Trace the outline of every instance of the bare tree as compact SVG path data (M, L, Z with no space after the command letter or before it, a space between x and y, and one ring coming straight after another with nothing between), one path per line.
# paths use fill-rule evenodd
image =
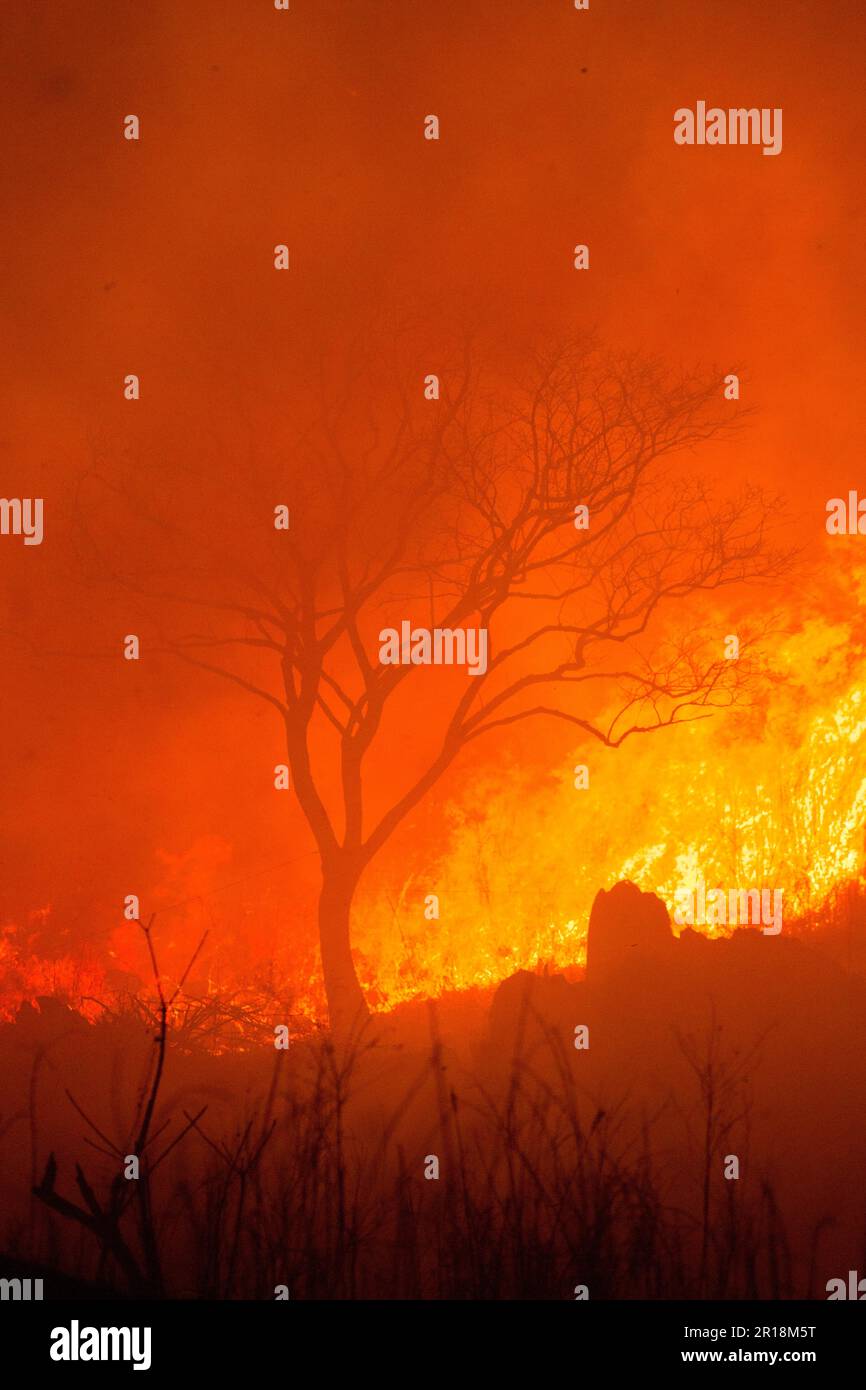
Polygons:
M441 374L441 399L425 399L423 371L413 362L387 377L369 356L348 354L341 374L323 372L315 410L298 430L290 464L270 479L272 504L291 492L291 530L275 534L272 507L259 509L260 543L254 564L236 552L219 560L213 533L199 545L200 569L187 559L158 597L197 606L204 623L195 631L171 630L164 644L186 661L230 679L277 709L283 725L293 788L322 857L319 924L322 964L332 1026L345 1032L367 1015L351 949L350 918L354 895L367 864L467 746L493 730L541 717L559 720L609 746L731 703L749 664L724 660L720 637L706 655L706 630L660 648L654 636L661 609L702 592L780 574L788 558L769 543L772 508L755 490L716 502L696 476L680 475L669 460L726 429L732 418L717 373L675 375L637 356L613 358L591 345L567 344L530 360L518 380L481 372L463 351ZM378 662L379 630L404 618L439 628L484 627L489 633L490 657L484 674L438 672ZM407 701L427 679L442 681L438 729L427 714L407 750ZM395 769L391 798L371 810L366 767L384 747Z

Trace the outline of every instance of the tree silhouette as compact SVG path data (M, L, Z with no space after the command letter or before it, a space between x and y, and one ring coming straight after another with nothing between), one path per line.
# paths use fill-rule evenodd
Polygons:
M373 354L347 351L340 367L322 366L315 407L298 424L289 463L256 473L259 538L255 561L236 549L221 556L212 532L173 571L172 591L159 594L211 614L203 630L166 634L166 649L268 701L282 720L293 789L319 850L322 878L318 915L323 974L332 1026L345 1034L367 1015L353 960L350 930L352 901L367 864L467 746L493 730L540 717L560 720L608 745L730 704L749 678L749 660L725 661L721 636L708 645L705 629L648 649L658 614L689 596L782 573L789 558L770 543L772 507L755 488L716 502L699 478L675 471L670 459L729 428L737 407L723 401L721 377L713 372L674 375L655 361L603 353L596 345L569 342L528 358L515 375L479 370L465 349L441 370L441 399L427 399L424 369L406 352L392 370ZM379 663L379 631L404 619L432 628L484 627L489 632L490 656L485 673ZM436 705L412 724L393 716L426 681L438 681ZM388 795L367 796L367 761L384 749L394 773ZM290 530L274 531L274 504L290 502Z

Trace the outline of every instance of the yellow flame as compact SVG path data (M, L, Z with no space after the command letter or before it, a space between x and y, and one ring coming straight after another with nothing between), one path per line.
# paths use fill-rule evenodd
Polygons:
M806 622L775 651L776 677L762 706L632 739L615 752L598 745L575 754L555 778L516 766L505 772L479 774L470 792L449 809L449 848L437 863L407 879L394 918L382 911L382 895L371 891L359 906L357 928L364 979L384 1005L449 989L489 986L517 970L583 965L589 912L596 892L624 877L661 896L671 911L679 888L781 888L786 922L816 915L838 885L863 879L866 814L866 654L853 641L851 627L815 620ZM590 788L576 791L570 769L578 760L591 764ZM424 919L424 898L434 892L440 899L440 920Z

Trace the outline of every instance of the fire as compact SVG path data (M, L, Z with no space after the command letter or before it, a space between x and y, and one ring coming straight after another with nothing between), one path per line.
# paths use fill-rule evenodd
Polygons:
M450 808L451 839L439 862L404 885L392 933L385 928L379 904L364 903L357 936L365 955L367 978L387 1005L425 993L492 985L514 971L584 966L589 911L596 892L624 877L659 895L671 912L679 889L757 886L782 890L785 921L814 927L839 886L863 883L866 813L866 654L856 616L845 623L808 618L774 650L772 681L759 706L637 738L615 751L597 745L577 751L557 777L540 786L524 768L477 777L471 795ZM575 791L570 768L578 761L592 765L591 787ZM440 921L425 921L419 903L434 889L441 900ZM857 597L863 587L863 572L847 576Z
M40 997L50 997L67 1003L89 1021L95 1021L103 1011L101 1000L106 1000L105 971L98 961L66 955L55 958L46 958L26 949L14 925L8 923L0 931L0 1022L12 1021L23 1003L35 1005ZM44 917L47 909L40 909L39 917Z
M771 680L754 706L629 740L619 750L584 745L551 774L517 763L479 766L469 790L446 807L447 837L434 863L416 862L393 902L393 859L369 872L354 913L354 937L359 976L373 1007L381 1010L448 991L491 988L518 969L579 971L583 967L589 914L595 892L625 877L662 898L672 913L678 890L753 887L782 890L785 922L804 930L818 928L840 887L865 883L866 766L866 641L858 604L866 595L866 570L847 572L844 605L833 599L838 619L802 614L787 637L773 644ZM199 1027L206 1046L245 1046L261 1036L261 1019L312 1027L326 1012L315 942L288 939L282 923L268 935L280 944L265 965L246 959L241 972L229 948L216 941L178 1002L177 1026ZM42 957L48 909L38 909L30 923L0 930L0 1019L12 1019L22 1003L53 994L93 1021L123 992L153 1001L146 954L132 923L113 932L104 958ZM200 928L192 916L166 934L167 976L177 980ZM590 788L576 791L572 769L577 761L591 766ZM440 900L439 920L424 917L424 898L434 891ZM223 1026L209 1033L203 1023L223 1007Z

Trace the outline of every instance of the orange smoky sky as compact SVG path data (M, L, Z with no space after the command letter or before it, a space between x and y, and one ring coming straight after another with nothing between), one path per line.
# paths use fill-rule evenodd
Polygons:
M702 451L700 465L724 481L759 482L788 499L790 537L816 561L825 553L824 504L862 477L864 310L862 132L866 125L866 87L851 54L863 51L866 14L860 1L596 0L582 13L567 0L294 0L286 13L264 0L4 0L2 28L3 270L2 495L45 498L45 542L38 548L0 539L2 859L0 918L10 920L51 903L57 932L74 942L103 939L127 891L164 906L244 880L234 897L211 896L204 923L265 945L273 921L306 927L317 867L299 811L276 800L269 770L283 755L278 725L269 707L165 656L134 666L106 657L136 625L139 609L107 582L129 539L118 513L92 503L94 476L106 487L133 472L206 518L211 486L241 499L261 468L278 468L303 388L296 368L312 345L349 342L380 318L419 322L431 347L465 323L518 359L526 345L549 336L595 331L607 346L740 373L753 415L742 434ZM674 145L673 111L697 103L784 109L784 150L772 159L755 147L700 149ZM443 805L486 755L477 751L440 787L390 853L411 856L414 836L435 844ZM533 728L511 750L548 770L568 759L568 735ZM109 558L105 586L93 581L92 538ZM125 402L121 383L129 371L141 375L141 401ZM273 246L290 246L291 273L274 274ZM575 243L591 247L590 273L573 270ZM140 141L122 139L123 117L140 116ZM423 119L439 116L440 141L422 139Z

